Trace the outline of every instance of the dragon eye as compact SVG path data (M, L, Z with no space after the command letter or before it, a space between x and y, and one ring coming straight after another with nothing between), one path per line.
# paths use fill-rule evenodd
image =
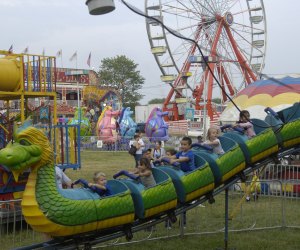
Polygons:
M24 146L30 146L31 144L26 140L22 139L19 141L19 145L20 144Z

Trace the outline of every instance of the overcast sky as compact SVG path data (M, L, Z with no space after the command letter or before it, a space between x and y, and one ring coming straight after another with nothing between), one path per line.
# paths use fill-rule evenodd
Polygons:
M141 93L145 95L149 93L142 101L142 105L154 98L165 98L170 90L160 80L160 71L151 52L146 30L145 20L129 10L119 1L115 1L116 10L110 14L99 16L90 16L84 0L0 0L0 29L1 33L0 44L0 49L8 50L13 43L14 52L20 53L29 45L29 53L41 54L44 48L47 55L55 55L61 48L63 67L76 67L75 62L68 61L74 52L78 52L78 68L87 68L87 59L90 52L92 53L91 66L98 70L100 63L103 58L125 55L139 65L138 69L146 80L144 87ZM271 74L300 73L300 65L299 61L300 55L299 45L300 37L300 21L298 17L300 8L300 1L292 0L264 0L267 19L267 53L264 73ZM144 9L144 0L128 0L128 2L142 10ZM62 66L58 58L58 67Z

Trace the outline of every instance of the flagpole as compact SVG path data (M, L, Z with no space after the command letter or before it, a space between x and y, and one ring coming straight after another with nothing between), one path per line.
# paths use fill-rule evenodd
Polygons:
M80 97L79 84L78 75L78 71L77 56L77 51L76 54L76 72L77 88L77 104L79 115L79 124L81 124L81 117L80 102Z
M70 61L73 61L75 58L76 67L75 74L72 75L75 75L76 79L77 91L77 107L79 114L79 125L81 122L81 118L80 101L80 96L79 81L78 76L79 74L78 70L78 66L77 51L71 56Z
M62 52L62 48L61 50L61 66L63 69L63 65Z

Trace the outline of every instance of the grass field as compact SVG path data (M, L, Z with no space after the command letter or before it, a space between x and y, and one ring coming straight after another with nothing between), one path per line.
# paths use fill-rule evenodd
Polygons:
M242 194L234 193L230 192L229 207L229 213L235 212L234 217L229 223L230 230L237 230L229 233L228 244L228 249L300 249L300 228L291 228L283 226L292 226L296 227L300 226L299 207L300 209L300 200L294 199L286 199L271 197L260 197L257 202L250 202L239 204ZM142 231L134 234L133 241L143 241L138 243L133 242L125 245L126 241L123 237L117 241L122 245L115 246L109 245L109 249L216 249L224 249L224 234L222 230L224 229L224 194L221 194L216 197L216 202L213 204L204 203L204 207L197 207L187 213L188 222L187 227L184 231L185 236L180 236L180 229L178 223L174 224L171 230L166 230L163 224L156 226L156 231L151 233ZM108 179L112 178L113 174L122 169L132 170L134 166L134 159L127 152L121 153L108 152L110 153L85 151L81 153L82 159L82 168L76 171L70 170L65 171L72 180L79 178L83 178L91 181L94 171L101 171L107 174ZM34 238L23 233L18 233L15 237L13 244L11 235L1 235L1 245L0 249L11 249L12 245L17 246L23 246L46 240L40 235L35 233ZM144 241L148 238L160 238L160 239ZM258 228L271 228L273 229L253 230ZM104 246L113 242L107 242ZM247 229L249 231L241 231Z

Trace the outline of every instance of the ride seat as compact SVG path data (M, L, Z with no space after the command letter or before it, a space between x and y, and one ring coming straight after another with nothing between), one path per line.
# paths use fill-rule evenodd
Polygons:
M269 124L272 127L273 131L276 131L284 124L282 120L278 117L278 118L270 114L268 114L265 119L265 122Z
M200 168L206 165L206 161L200 156L196 154L194 154L195 168Z
M108 180L108 184L111 190L112 194L113 195L102 197L100 195L88 188L63 189L59 188L58 187L58 192L63 196L66 198L77 200L96 199L106 198L124 192L128 189L123 183L117 180Z
M243 152L245 159L247 163L251 163L251 161L249 151L245 142L249 140L247 136L246 135L241 133L237 131L230 131L223 134L222 137L226 137L230 139L235 141L239 146Z
M231 139L230 139L226 137L221 136L217 138L221 141L220 142L222 147L225 153L229 151L235 147L236 147L237 143Z
M110 188L111 188L112 194L116 194L121 193L127 191L128 188L123 183L118 180L108 180L107 182Z
M180 202L184 202L186 196L184 187L181 179L185 174L182 170L173 168L170 166L162 166L161 165L160 170L164 172L171 177L173 183L175 187L178 199ZM189 171L188 173L190 173Z
M282 110L278 112L279 117L281 118L284 123L287 123L294 120L298 119L300 116L300 103L298 102L299 103L294 103L293 106L290 107Z
M268 114L265 119L265 120L272 128L280 145L282 145L283 140L281 135L280 132L279 134L280 130L284 124L282 120L278 117L273 116L272 114Z
M267 129L270 128L270 125L264 121L259 119L254 119L256 118L252 119L251 119L254 129L254 130L256 134L257 135L263 132Z
M157 185L162 183L168 180L169 176L163 171L162 170L155 167L152 168L152 173L157 184Z

